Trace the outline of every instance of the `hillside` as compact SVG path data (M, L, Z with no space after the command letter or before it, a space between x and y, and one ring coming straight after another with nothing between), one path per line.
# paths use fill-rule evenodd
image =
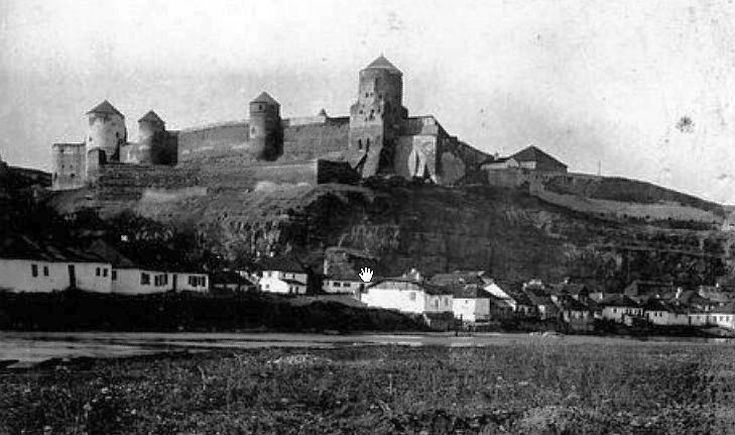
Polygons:
M612 288L621 287L634 278L667 279L685 285L711 283L719 278L728 279L732 263L732 234L715 230L673 229L641 222L616 222L556 206L520 190L477 186L451 188L395 180L369 180L359 186L329 185L307 186L261 183L252 190L213 190L204 195L145 196L132 205L139 214L178 225L193 224L221 248L224 255L235 256L241 253L294 251L318 268L324 249L329 246L340 245L364 250L381 258L381 273L395 274L415 266L427 274L458 269L486 269L499 279L514 281L535 277L554 280L575 276Z

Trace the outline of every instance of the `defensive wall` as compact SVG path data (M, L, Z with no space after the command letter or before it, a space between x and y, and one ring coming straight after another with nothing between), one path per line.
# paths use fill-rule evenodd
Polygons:
M721 205L692 196L645 182L618 177L608 177L586 174L545 172L514 168L485 170L485 182L492 186L526 189L531 194L544 200L576 211L620 219L635 219L645 221L669 221L692 222L721 227L726 217L725 211Z
M277 161L294 161L309 160L331 155L339 154L345 150L348 139L349 117L330 118L322 117L284 119L281 125L283 132L283 147ZM178 133L178 161L183 164L225 157L249 163L255 159L250 153L249 121L234 121L183 130Z

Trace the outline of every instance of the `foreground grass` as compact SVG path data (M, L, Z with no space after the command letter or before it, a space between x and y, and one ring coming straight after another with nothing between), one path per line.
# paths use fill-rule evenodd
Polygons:
M397 433L708 433L735 433L735 348L727 345L638 343L576 344L541 338L483 348L347 347L329 350L291 350L275 349L156 357L152 359L104 360L28 372L0 374L0 433Z

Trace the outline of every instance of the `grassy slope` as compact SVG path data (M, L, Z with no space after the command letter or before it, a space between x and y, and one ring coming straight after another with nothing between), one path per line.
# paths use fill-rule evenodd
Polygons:
M333 350L269 350L204 354L90 362L23 373L0 373L0 432L39 431L46 426L56 433L417 433L423 429L433 433L592 433L732 433L735 429L735 414L731 408L735 386L735 349L727 345L619 343L565 343L566 339L521 338L518 342L508 342L485 348L346 347Z

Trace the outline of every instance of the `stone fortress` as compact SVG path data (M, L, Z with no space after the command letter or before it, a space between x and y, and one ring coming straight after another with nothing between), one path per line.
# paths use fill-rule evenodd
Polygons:
M249 103L249 118L244 121L227 122L175 131L166 130L165 122L152 110L138 120L139 134L137 142L129 142L123 114L106 100L87 112L88 130L83 142L53 144L53 190L69 190L82 188L110 171L129 171L137 167L145 174L147 167L156 166L185 169L198 168L222 168L224 173L236 174L239 169L260 169L255 176L267 178L277 172L289 172L303 174L287 177L290 182L347 182L351 179L386 174L429 179L438 184L456 184L492 157L450 136L432 115L410 116L403 104L403 73L381 55L359 73L358 98L351 107L349 116L331 117L323 109L315 117L281 118L279 103L265 91Z
M250 192L267 183L282 186L312 186L325 183L353 184L359 179L379 175L389 175L429 180L440 185L482 184L497 187L522 189L546 202L607 219L653 222L673 220L735 230L734 219L719 205L648 183L621 178L568 172L566 165L532 145L508 157L490 156L449 135L433 115L411 116L403 104L403 74L382 55L359 72L357 100L351 105L349 116L330 117L324 110L311 117L282 118L279 103L265 91L250 102L248 120L225 122L174 131L168 130L164 121L152 109L138 120L139 138L129 142L124 115L106 100L87 112L88 130L81 143L58 143L53 145L52 189L73 195L75 191L88 187L83 196L90 206L121 210L149 194L205 194L218 191Z

